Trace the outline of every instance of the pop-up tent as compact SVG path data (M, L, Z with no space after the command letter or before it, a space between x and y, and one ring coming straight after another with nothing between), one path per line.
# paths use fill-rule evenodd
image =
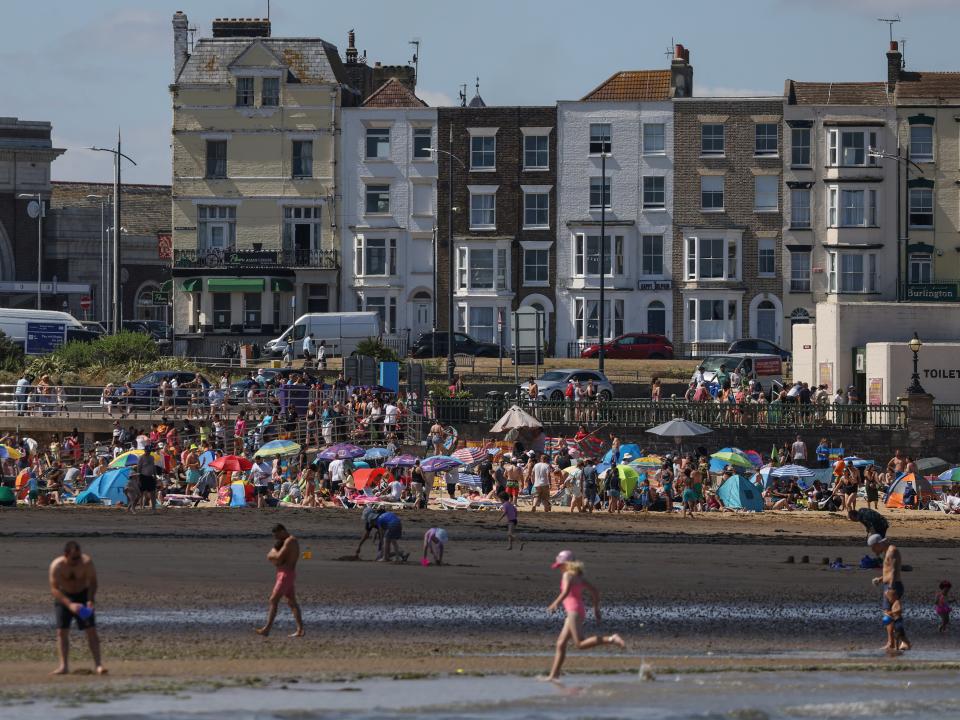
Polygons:
M916 493L920 498L923 503L936 498L936 494L929 480L921 476L918 476L913 473L904 473L893 482L888 489L887 493L884 500L885 507L890 508L904 508L903 495L907 484L911 483Z
M107 471L94 479L88 487L77 495L75 503L80 504L98 504L106 501L112 504L127 503L125 491L132 468L126 467Z
M759 489L746 478L740 475L732 475L717 489L717 496L724 506L731 509L737 509L760 512L764 510L764 502Z

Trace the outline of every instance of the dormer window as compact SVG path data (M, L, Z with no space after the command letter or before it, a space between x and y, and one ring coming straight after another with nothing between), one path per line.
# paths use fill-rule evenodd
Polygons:
M254 98L255 94L253 77L238 77L236 88L236 105L239 107L252 107L254 104Z
M275 107L280 105L280 77L264 77L262 81L261 96L261 107Z

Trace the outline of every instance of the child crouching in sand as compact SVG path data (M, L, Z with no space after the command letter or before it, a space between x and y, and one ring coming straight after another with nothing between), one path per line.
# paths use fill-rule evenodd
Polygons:
M624 649L625 643L619 634L582 638L583 626L586 616L583 592L588 591L592 598L595 618L598 624L601 620L598 590L583 577L583 563L577 562L572 551L564 550L559 553L551 567L554 569L563 568L560 594L548 608L548 612L553 613L562 605L566 613L566 619L556 643L556 652L551 671L547 679L551 681L557 680L566 656L567 643L572 639L578 649L588 649L601 645L612 644Z

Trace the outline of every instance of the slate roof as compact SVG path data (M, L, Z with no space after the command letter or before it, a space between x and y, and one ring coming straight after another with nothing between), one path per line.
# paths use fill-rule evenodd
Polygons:
M126 184L122 185L121 224L131 235L141 235L154 236L158 233L169 233L171 229L171 185ZM71 208L92 209L99 211L101 201L97 199L87 199L86 195L100 195L109 198L113 189L112 183L96 183L53 181L50 202L51 210ZM108 204L106 211L108 215L112 212Z
M671 85L671 70L637 70L635 71L620 71L614 74L582 98L582 101L661 101L670 99Z
M340 83L346 78L337 46L318 38L200 38L177 79L177 83L228 83L232 76L228 67L251 45L259 42L285 64L293 80L305 84Z
M904 72L897 84L896 93L898 98L960 98L960 72Z
M892 104L892 97L888 94L886 82L804 82L788 80L787 85L788 100L790 104L800 105L879 106Z
M427 107L427 103L419 98L405 85L396 78L392 76L363 102L363 107L398 108Z

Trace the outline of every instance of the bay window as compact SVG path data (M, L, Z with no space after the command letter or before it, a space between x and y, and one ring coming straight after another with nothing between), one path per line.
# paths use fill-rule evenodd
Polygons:
M854 167L873 166L877 164L877 158L869 153L871 149L877 149L877 131L829 129L827 133L828 147L828 166L850 166Z
M507 250L503 248L482 248L459 246L457 250L457 288L461 291L499 291L508 289L508 263Z
M397 246L395 238L371 238L357 235L355 247L355 271L357 276L393 276L397 274L396 260Z
M739 240L731 238L708 238L686 237L686 280L737 280L739 276Z
M737 335L738 300L727 298L698 297L688 299L686 312L687 330L686 335L688 340L692 342L725 342L733 340Z
M575 324L578 340L586 342L599 340L599 317L600 304L598 300L579 297L575 299ZM624 330L624 301L620 299L604 300L604 329L603 338L607 340L623 334Z
M576 234L575 238L574 261L574 275L581 276L599 276L601 265L601 244L599 235ZM603 246L604 255L603 262L604 274L607 276L624 274L623 236L605 236Z
M376 311L380 318L383 331L386 334L397 332L397 301L396 297L388 296L373 296L365 295L363 305L365 311Z
M827 188L828 198L828 227L878 227L877 191L873 189L841 189L835 185Z
M876 291L877 284L876 253L844 252L833 251L828 254L829 269L828 274L828 292L853 294L860 293L872 293Z

